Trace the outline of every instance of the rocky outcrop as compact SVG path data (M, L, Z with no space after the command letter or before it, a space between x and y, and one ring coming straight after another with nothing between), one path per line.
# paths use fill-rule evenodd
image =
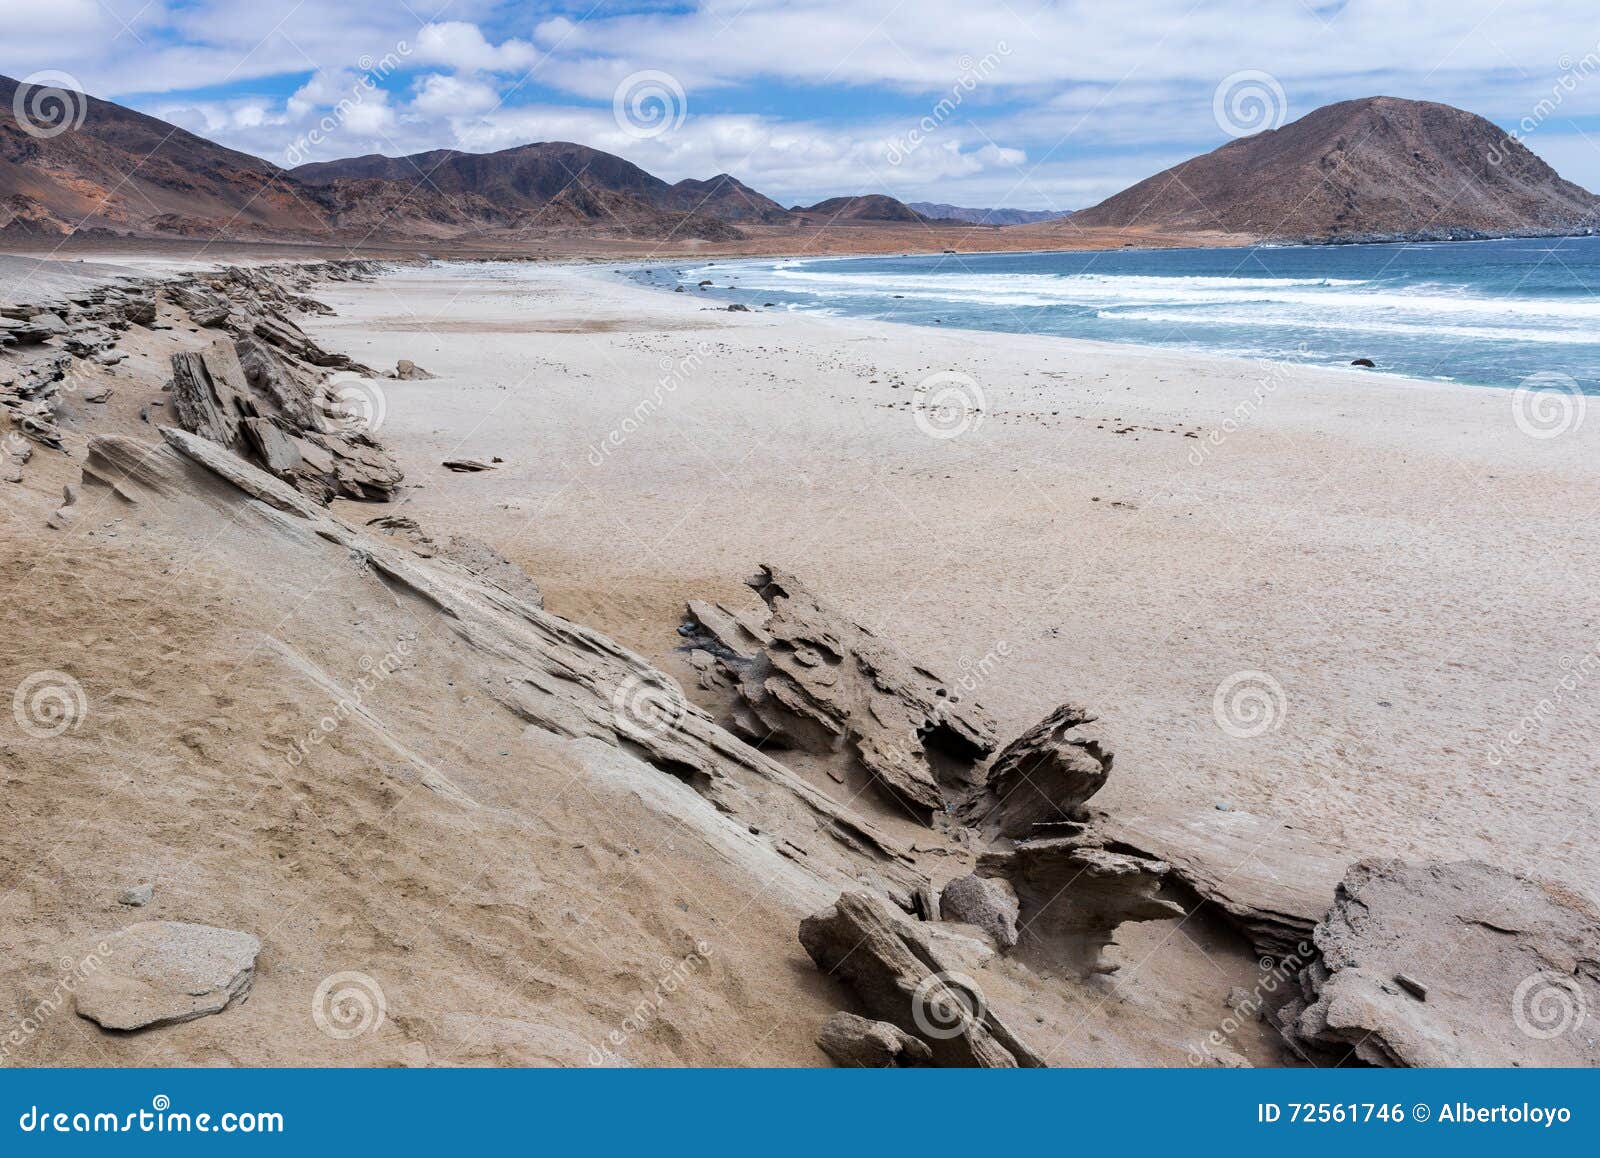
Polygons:
M1414 865L1397 860L1368 860L1351 866L1314 938L1320 957L1301 974L1303 998L1284 1007L1279 1016L1286 1037L1306 1050L1383 1066L1454 1066L1479 1065L1600 1066L1600 1045L1589 1018L1600 1005L1600 912L1576 894L1477 862Z
M529 730L560 742L585 762L624 767L688 786L697 811L686 812L723 852L766 880L781 879L776 866L791 863L806 908L842 888L870 888L909 909L914 894L928 886L907 851L873 825L726 731L686 699L668 677L611 640L520 598L494 569L419 555L408 545L352 527L286 483L212 441L166 426L161 447L115 436L91 440L84 483L141 512L139 517L182 528L220 507L307 555L307 565L349 574L437 611L437 631L450 637L475 676L477 691ZM485 807L447 773L398 737L307 657L273 638L258 643L299 670L334 702L346 705L348 724L379 741L406 773L452 805L473 810ZM685 811L673 793L658 790L663 806ZM331 563L350 559L360 566L333 568Z
M1006 851L986 853L979 858L979 874L1007 878L1020 901L1020 925L1029 940L1084 976L1115 971L1116 966L1105 961L1103 951L1114 942L1116 929L1127 922L1182 918L1186 909L1169 891L1170 865L1135 851L1111 847L1092 824L1073 824L1066 834L1019 842Z
M991 838L1025 839L1037 824L1051 824L1082 818L1082 805L1104 786L1112 769L1112 753L1091 727L1097 717L1080 707L1066 703L1006 747L990 767L983 788L960 807L961 820Z
M495 586L517 600L538 608L544 608L544 597L536 582L520 567L486 544L466 536L452 535L441 543L428 535L414 519L400 515L384 515L367 521L368 527L408 542L414 553L423 558L440 558L462 568L471 575Z
M851 1013L841 1011L829 1019L818 1033L817 1044L838 1066L849 1068L884 1068L925 1064L932 1060L932 1052L925 1043L887 1022L870 1020Z
M1009 1068L1041 1066L1043 1061L1007 1027L992 1010L970 977L946 966L927 928L901 919L881 900L866 892L847 892L831 907L803 920L800 927L799 940L819 969L849 986L870 1016L888 1022L928 1046L933 1064L940 1066Z
M355 499L388 499L403 477L396 463L320 379L300 372L260 341L220 339L203 350L173 355L172 404L181 427L239 454L323 503L337 495Z
M1174 874L1201 899L1210 903L1249 940L1259 956L1304 960L1314 952L1309 941L1350 861L1350 853L1315 835L1280 820L1233 809L1206 809L1184 813L1122 808L1116 814L1096 817L1096 828L1111 845L1136 851L1169 864Z
M981 705L966 702L939 676L917 664L870 630L831 608L791 574L765 565L749 583L768 605L770 614L760 628L752 628L727 609L696 602L690 605L686 636L694 647L715 657L741 699L733 713L734 728L754 743L826 753L848 750L886 794L925 821L947 804L931 758L943 755L967 765L988 755L996 746L996 724Z
M141 922L104 938L76 991L76 1012L108 1029L128 1031L185 1021L221 1011L248 995L261 945L255 936L242 932L183 922Z

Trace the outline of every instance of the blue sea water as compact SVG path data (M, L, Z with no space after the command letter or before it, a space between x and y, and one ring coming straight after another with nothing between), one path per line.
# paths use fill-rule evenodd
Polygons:
M1494 386L1516 386L1531 376L1568 375L1586 392L1600 393L1600 237L1369 245L738 260L654 266L632 272L636 278L665 288L678 284L719 302L823 312L915 324L1055 335L1337 365L1365 356L1382 369L1412 376ZM702 292L695 285L707 278L715 284Z

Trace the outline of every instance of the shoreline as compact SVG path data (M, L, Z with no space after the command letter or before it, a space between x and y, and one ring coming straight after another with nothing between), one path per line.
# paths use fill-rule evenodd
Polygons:
M1593 552L1564 533L1558 512L1600 500L1587 430L1545 443L1517 432L1506 392L1358 370L1259 363L1127 345L778 313L730 314L579 266L539 266L515 281L427 271L329 295L338 313L312 327L322 340L376 365L411 357L440 379L393 388L383 436L422 485L402 506L424 520L467 526L540 579L558 613L595 625L693 687L675 630L687 598L749 600L739 583L758 561L786 565L943 670L962 670L1007 640L1014 657L980 697L1012 732L1066 697L1088 703L1112 729L1124 774L1105 791L1113 812L1156 798L1298 819L1352 854L1404 853L1535 857L1567 796L1589 782L1565 720L1491 769L1481 756L1561 674L1557 658L1593 646L1574 622L1505 621L1499 607L1560 601ZM1244 741L1217 731L1212 694L1236 672L1266 672L1282 690L1286 713L1269 734ZM957 438L928 438L907 398L922 376L970 373L987 396L983 417ZM1568 844L1546 849L1564 876L1600 893L1600 862ZM436 469L444 456L504 457L498 471L460 477ZM1485 830L1478 800L1514 798ZM662 390L663 376L699 350L694 370ZM1441 779L1464 787L1441 806L1430 787ZM588 457L609 432L621 432L613 454ZM1463 683L1457 649L1472 643L1471 678Z
M1266 355L1252 357L1221 353L1196 345L1158 345L1132 340L1099 339L1046 332L1019 332L940 323L932 326L918 321L875 317L840 312L831 314L801 306L790 308L778 307L769 312L803 316L822 321L849 321L908 327L921 331L1020 338L1040 338L1079 346L1102 353L1136 351L1154 355L1179 355L1229 364L1241 370L1247 367L1258 370L1288 367L1353 375L1414 387L1462 388L1513 391L1519 388L1513 384L1467 381L1450 377L1430 378L1391 370L1358 368L1349 364L1306 362ZM548 263L541 268L569 268L583 271L600 265L638 268L661 262L618 262L598 261ZM614 270L611 280L620 280L653 295L671 295L676 291L641 283ZM818 255L816 261L845 261L865 255ZM1006 256L1016 256L1026 251L993 251ZM1060 251L1028 251L1042 255ZM524 265L514 260L502 264ZM764 260L759 256L741 260ZM1600 396L1600 385L1593 392Z
M948 915L931 929L1042 1059L1055 1064L1294 1064L1272 1021L1217 1024L1232 989L1260 982L1260 946L1305 937L1354 860L1482 861L1590 898L1600 894L1600 865L1583 830L1593 809L1592 708L1580 677L1600 668L1600 620L1583 594L1600 547L1568 531L1568 512L1600 502L1594 430L1545 441L1517 433L1503 395L1336 368L1261 365L1112 343L712 309L578 264L507 277L436 266L261 270L237 330L256 335L274 300L304 328L274 334L339 396L361 389L379 442L405 475L322 508L203 440L157 429L170 355L209 346L219 332L178 307L176 282L116 338L118 359L79 369L115 389L89 400L78 376L60 392L64 453L36 453L8 500L17 674L39 671L83 690L85 728L16 743L11 796L24 852L57 849L71 882L38 887L8 941L8 979L48 986L63 938L104 926L109 884L155 881L152 913L258 934L267 956L249 1003L186 1029L179 1055L257 1064L334 1057L305 1007L309 983L339 967L379 980L405 1021L362 1046L359 1064L595 1064L595 1042L636 1064L818 1064L816 1026L850 999L807 961L795 929L844 890L867 885L910 914L919 879L937 892L975 865L974 830L908 816L846 760L788 748L777 764L715 728L730 707L679 631L689 599L757 612L745 575L772 563L990 716L1001 743L1065 704L1080 705L1116 762L1092 823L1205 898L1203 907L1123 926L1104 951L1113 975L1082 978L1045 930L1002 957ZM664 1034L632 1035L626 1013L674 959L698 975L693 998L663 1009ZM41 1059L138 1061L139 1041L84 1036L58 1020L33 1047ZM618 722L639 684L672 681L694 708L659 735ZM950 422L929 386L979 389L982 405ZM216 800L253 819L218 842ZM158 762L161 776L107 779L92 771ZM118 454L140 462L137 485L112 484ZM384 376L403 357L429 373Z

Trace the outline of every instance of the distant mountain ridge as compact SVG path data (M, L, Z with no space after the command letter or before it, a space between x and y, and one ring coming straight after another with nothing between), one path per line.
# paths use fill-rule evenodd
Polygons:
M790 213L835 221L868 221L914 223L924 223L929 220L904 203L886 195L874 194L830 198L810 206L793 206Z
M1000 208L969 208L942 203L924 202L909 202L907 206L925 217L936 220L956 220L978 225L1006 225L1029 224L1062 218L1069 215L1072 211L1036 211Z
M909 205L883 194L846 195L788 209L728 174L668 183L623 158L573 142L538 142L480 155L446 148L402 157L366 155L284 169L114 103L68 93L72 123L59 128L26 123L30 93L0 76L0 236L44 237L99 231L145 236L294 240L516 240L553 233L674 241L732 241L764 230L913 227L958 232L957 222L998 225L1029 246L1104 232L1105 244L1135 244L1140 234L1168 237L1333 241L1586 231L1600 228L1600 198L1561 177L1547 164L1485 119L1451 106L1379 96L1325 106L1282 128L1231 142L1056 222L1019 210L969 209L931 201Z
M1166 170L1072 216L1072 228L1143 228L1181 232L1212 231L1271 239L1329 241L1399 237L1446 238L1525 232L1567 232L1596 227L1600 198L1559 176L1548 164L1484 118L1448 105L1378 96L1324 106L1283 127L1240 139Z

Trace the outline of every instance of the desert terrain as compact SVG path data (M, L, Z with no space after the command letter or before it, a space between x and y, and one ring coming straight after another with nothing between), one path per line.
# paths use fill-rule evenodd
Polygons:
M10 307L12 418L3 526L12 722L0 745L10 832L0 869L10 1064L696 1065L955 1064L1595 1063L1592 1041L1520 1033L1525 978L1557 974L1586 1000L1600 867L1592 854L1595 612L1581 579L1594 565L1568 517L1596 498L1592 427L1547 440L1523 433L1509 392L1077 342L715 308L692 294L651 293L596 265L450 263L183 271L154 254L134 281L122 253L102 263L8 266L14 301L68 300L63 335L33 308ZM225 977L175 1013L169 963L198 925ZM356 407L358 424L303 410L299 397ZM68 335L75 346L54 381L39 368ZM805 724L839 728L839 742L808 744ZM129 956L131 922L157 947Z

